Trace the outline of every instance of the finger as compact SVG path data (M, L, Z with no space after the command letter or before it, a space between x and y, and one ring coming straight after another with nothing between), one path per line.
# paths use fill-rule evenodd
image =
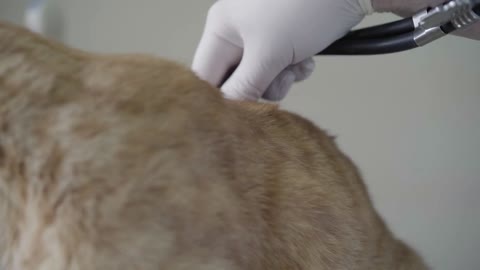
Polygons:
M274 80L270 85L262 97L263 98L270 101L279 101L285 98L287 94L291 88L296 79L294 72L290 69L286 69L280 73Z
M266 53L262 53L261 51L249 50L247 47L239 66L221 88L225 96L225 97L233 99L252 100L258 100L263 94L275 78L288 64L289 56L277 58L270 60L261 58L262 55L269 55Z
M234 44L241 44L240 40L237 40L237 43L231 42L231 38L237 37L229 23L229 18L225 13L224 6L226 2L218 1L209 10L204 32L197 48L192 65L192 69L196 72L198 76L214 85L219 87L230 74L226 74L235 66L239 63L243 52L243 48Z
M262 97L263 98L272 101L279 101L285 98L288 93L295 82L303 81L304 80L311 76L315 68L315 63L312 57L304 60L299 63L292 65L288 67L284 70L275 78L266 91Z
M307 58L299 63L291 66L291 70L295 75L295 82L297 82L305 80L310 77L315 69L315 61L311 58Z
M192 65L193 71L201 78L216 86L220 86L227 75L228 71L240 61L242 54L242 48L234 45L219 37L215 34L207 32L203 35L196 51Z

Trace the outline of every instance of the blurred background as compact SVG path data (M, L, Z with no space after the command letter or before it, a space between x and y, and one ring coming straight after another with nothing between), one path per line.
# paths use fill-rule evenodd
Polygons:
M480 42L456 37L447 37L423 48L395 55L360 57L317 57L317 70L310 80L296 85L282 105L285 108L303 115L338 137L339 144L361 169L377 208L395 233L417 249L434 269L479 270L480 259ZM50 7L46 12L46 23L43 28L49 36L75 47L96 52L121 53L141 52L169 58L189 66L201 35L207 11L214 0L135 0L48 0ZM26 21L39 23L39 17L34 13L25 14L26 8L41 7L43 1L0 0L0 19L22 24ZM371 15L361 26L379 23L395 19L392 14Z

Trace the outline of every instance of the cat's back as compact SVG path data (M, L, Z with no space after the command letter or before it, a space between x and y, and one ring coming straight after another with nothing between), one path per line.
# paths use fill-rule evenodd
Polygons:
M142 56L119 57L95 56L69 49L41 38L23 29L0 23L0 220L0 268L15 270L43 269L157 269L161 265L170 269L182 269L191 265L211 269L222 268L230 263L222 255L212 261L203 259L210 254L226 253L236 257L237 244L226 244L241 235L232 235L232 240L214 237L221 231L233 231L226 222L237 217L236 211L226 211L231 191L219 183L220 175L226 173L211 165L221 160L216 152L221 151L222 115L218 108L223 102L219 94L192 76L188 70L175 64ZM177 255L184 259L175 259Z
M0 265L9 270L122 269L332 269L373 269L372 261L379 265L396 261L394 251L398 245L376 214L356 169L338 149L331 138L308 121L269 105L225 101L217 91L178 64L142 56L116 57L92 55L69 49L42 39L22 29L0 24L0 206L0 243ZM406 247L402 256L414 256Z

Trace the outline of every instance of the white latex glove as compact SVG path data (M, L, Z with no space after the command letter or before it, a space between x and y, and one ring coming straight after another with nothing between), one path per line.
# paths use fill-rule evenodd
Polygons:
M370 0L219 0L210 9L203 35L194 58L192 68L201 78L216 86L221 87L224 94L227 98L256 100L262 97L272 100L280 100L286 95L293 82L305 79L311 74L314 68L313 56L344 35L362 20L365 15L373 11ZM230 70L238 64L238 67L225 83L221 85Z

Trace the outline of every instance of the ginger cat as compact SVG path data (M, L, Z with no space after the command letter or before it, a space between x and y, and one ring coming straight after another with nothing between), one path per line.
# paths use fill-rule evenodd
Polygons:
M337 147L331 138L307 120L271 105L224 100L218 90L198 78L188 69L171 62L147 56L101 56L78 51L45 39L22 28L0 23L0 270L222 270L427 269L420 257L406 245L393 236L374 209L357 169Z

